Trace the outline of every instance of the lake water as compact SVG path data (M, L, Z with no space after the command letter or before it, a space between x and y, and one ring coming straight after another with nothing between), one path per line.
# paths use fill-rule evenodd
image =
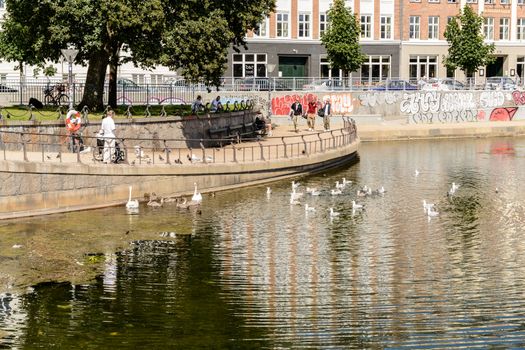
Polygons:
M78 260L79 265L90 261L104 270L93 283L42 283L21 294L2 294L0 309L1 348L62 348L66 349L137 348L448 348L525 347L525 190L525 139L518 138L362 144L359 162L347 168L300 179L299 193L307 186L323 190L319 196L303 195L300 205L289 205L290 180L271 184L272 193L268 198L264 186L206 195L200 210L179 210L173 205L154 210L142 206L139 215L128 215L122 207L80 213L72 213L1 224L4 263L9 261L10 248L17 239L24 245L52 236L51 245L71 247L93 244L92 253L103 253ZM365 184L373 189L384 186L386 194L358 198L355 192ZM327 191L344 178L353 181L339 196L331 196ZM440 215L429 219L423 210L422 199L435 203ZM352 199L365 204L365 210L352 211ZM453 181L461 186L453 196L447 195ZM328 211L331 207L341 215L332 219ZM304 203L317 209L306 214Z

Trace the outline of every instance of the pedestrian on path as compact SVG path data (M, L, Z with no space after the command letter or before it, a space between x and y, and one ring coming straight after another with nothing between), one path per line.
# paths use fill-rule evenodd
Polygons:
M317 105L317 101L311 100L310 100L308 104L307 115L308 113L307 117L308 131L313 131L315 128L315 119L317 115L317 110L318 106Z
M291 106L290 116L293 122L295 132L298 132L298 119L303 113L302 106L298 97L297 96L295 101Z
M116 137L115 133L116 127L113 118L114 112L113 110L109 110L106 115L102 122L101 127L100 133L104 139L103 162L108 165L111 161L112 154L115 150L115 137Z
M320 110L322 111L323 123L324 131L329 131L330 129L331 106L330 100L328 99L327 99L324 104L322 108Z

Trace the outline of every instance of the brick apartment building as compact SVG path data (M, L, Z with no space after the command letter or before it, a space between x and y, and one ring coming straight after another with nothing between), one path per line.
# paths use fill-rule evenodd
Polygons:
M345 2L358 14L361 26L361 40L362 50L369 58L358 71L351 76L368 82L397 77L414 81L424 77L449 77L464 78L461 71L448 71L442 63L448 47L444 34L449 19L458 14L461 8L467 3L484 18L483 32L487 41L496 43L496 63L481 69L477 76L523 76L525 72L525 11L524 0L357 0ZM341 72L329 69L324 49L319 39L328 22L326 14L332 0L277 0L276 11L265 20L257 31L248 34L248 50L238 53L232 52L226 77L266 76L299 77L341 77ZM272 73L267 72L268 65L277 67Z

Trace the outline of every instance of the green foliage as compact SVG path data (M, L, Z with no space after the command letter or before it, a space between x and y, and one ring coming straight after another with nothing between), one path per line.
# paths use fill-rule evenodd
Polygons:
M481 30L483 23L483 18L479 16L466 4L461 13L453 18L448 24L444 35L449 44L448 55L444 57L444 64L448 67L454 69L458 67L465 72L466 76L471 76L481 67L493 62L495 58L492 55L495 49L494 44L485 44Z
M0 57L6 60L34 65L41 65L48 60L56 62L61 59L61 49L72 46L80 51L75 60L77 64L89 65L83 103L93 108L101 108L106 68L110 65L110 90L116 88L116 80L111 73L117 71L116 67L127 61L146 68L162 63L173 69L180 69L185 78L192 81L201 81L218 86L225 69L229 46L246 45L245 36L248 30L256 27L258 23L275 8L275 0L248 1L242 0L217 1L213 0L148 0L6 0L7 15L0 36ZM116 95L110 93L110 105L116 105Z
M346 72L353 72L360 68L366 57L362 54L359 42L360 29L358 20L352 12L350 8L345 8L345 0L335 0L328 12L328 28L321 37L321 40L326 49L328 59L332 67L337 69L341 69Z

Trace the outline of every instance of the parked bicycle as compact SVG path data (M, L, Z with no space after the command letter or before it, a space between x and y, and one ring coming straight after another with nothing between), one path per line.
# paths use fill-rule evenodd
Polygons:
M56 106L61 105L67 105L69 102L69 96L65 92L66 88L64 84L59 83L51 87L49 86L44 89L44 102L46 106L51 104Z

